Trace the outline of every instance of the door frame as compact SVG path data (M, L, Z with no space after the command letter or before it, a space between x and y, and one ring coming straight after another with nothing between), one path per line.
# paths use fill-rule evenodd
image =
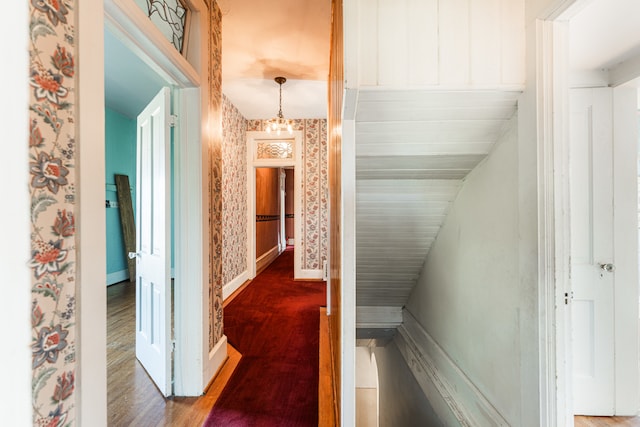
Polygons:
M295 231L294 258L294 279L307 279L316 277L309 277L302 268L302 256L305 243L302 234L302 179L303 175L302 160L302 148L303 132L295 131L290 135L286 134L281 136L262 131L248 131L246 136L247 142L247 269L250 280L256 277L256 240L255 236L256 230L256 168L275 168L294 167L294 227ZM260 141L286 141L293 140L294 144L294 159L256 159L256 144Z
M540 425L573 426L572 365L571 336L571 304L566 304L564 299L571 296L570 265L569 163L568 147L569 111L569 19L591 0L554 0L527 31L535 43L528 43L535 48L528 51L528 62L535 70L535 83L530 83L529 106L535 116L538 205L538 265L539 361ZM629 363L619 357L625 345L618 310L615 310L616 382L616 412L623 413L629 411L629 404L621 392L629 384L621 385L625 378L638 378L637 348L630 357L636 363ZM635 380L634 391L633 413L638 410L638 384ZM626 327L637 340L638 324L636 317L633 328ZM615 300L618 304L626 299L616 291ZM636 282L633 300L637 307L638 294ZM616 219L614 215L614 236L620 236L620 230L616 231ZM614 121L614 136L617 125ZM614 90L614 112L616 107ZM618 251L617 242L614 251Z
M175 282L179 284L174 290L174 393L179 396L199 396L217 369L210 366L212 361L219 362L220 356L210 354L204 343L208 341L208 305L201 295L208 295L208 270L206 261L208 249L202 237L208 235L208 216L206 187L203 183L207 176L208 160L202 153L202 136L207 134L202 130L201 118L208 107L207 92L200 90L202 82L207 82L208 67L206 57L208 31L208 9L202 0L188 1L192 14L189 40L201 49L189 49L186 58L177 52L135 3L125 0L110 0L105 3L105 24L115 33L120 35L124 44L137 54L173 87L172 107L179 115L174 131L174 211L175 239L173 249L175 253ZM203 340L193 340L193 336L201 336ZM200 64L199 69L194 68L193 64ZM226 354L226 345L222 351Z
M208 292L208 246L202 237L209 234L207 197L208 159L203 141L209 134L209 124L201 118L208 109L209 90L201 90L200 82L206 82L208 73L207 51L209 28L208 8L203 0L187 0L193 12L191 34L194 48L189 52L189 61L177 53L138 7L131 0L107 0L88 7L78 7L76 34L81 41L78 45L78 79L79 107L78 134L84 148L79 150L79 219L78 252L86 256L79 257L78 268L79 322L78 393L78 423L85 419L107 424L106 326L106 292L98 292L96 286L106 287L105 251L106 243L103 201L104 191L104 27L110 25L127 38L129 47L162 76L176 83L174 106L178 108L182 116L174 133L176 137L175 163L176 189L175 212L176 240L176 279L184 284L175 295L175 322L177 343L175 356L176 372L175 393L183 395L200 395L218 366L212 366L212 361L221 364L226 356L226 347L212 356L208 349Z

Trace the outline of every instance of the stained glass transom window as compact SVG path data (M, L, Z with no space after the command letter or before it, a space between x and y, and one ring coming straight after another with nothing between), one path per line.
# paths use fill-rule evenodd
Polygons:
M185 36L188 32L188 26L189 10L185 5L182 0L135 0L136 4L146 13L154 24L179 52L184 53Z
M257 159L293 159L293 141L269 141L265 142L257 142Z

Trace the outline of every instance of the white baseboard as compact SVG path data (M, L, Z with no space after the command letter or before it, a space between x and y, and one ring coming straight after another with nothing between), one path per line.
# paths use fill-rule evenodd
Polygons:
M256 272L260 272L281 254L278 244L268 251L256 259Z
M124 281L129 280L129 276L128 269L124 269L124 270L117 271L112 273L108 273L106 278L106 282L107 286Z
M207 387L211 382L214 378L217 373L227 359L227 338L224 334L219 341L209 353L209 357L204 370L204 379L203 384Z
M223 287L223 301L227 299L231 295L239 288L249 279L249 275L248 270L246 270L240 274L233 279L225 285Z
M509 424L466 375L407 310L403 310L403 317L404 322L398 329L398 333L394 340L417 381L439 417L446 425L459 425L467 427L484 426L509 426Z
M302 269L299 276L294 278L297 279L317 279L322 280L323 276L323 271L320 269Z

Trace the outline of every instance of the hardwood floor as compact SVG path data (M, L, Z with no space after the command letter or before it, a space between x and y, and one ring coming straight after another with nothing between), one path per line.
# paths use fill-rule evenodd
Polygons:
M640 427L640 416L632 417L596 417L576 416L574 421L575 427L608 427L612 426L627 427Z
M108 426L200 426L206 418L209 412L242 356L229 345L229 358L205 394L199 397L179 398L164 398L147 375L144 369L135 358L135 283L124 282L107 287L107 351L108 397Z
M206 418L210 410L242 356L232 347L228 346L229 358L205 395L198 397L165 399L151 381L143 368L135 357L135 285L127 281L107 287L108 318L107 322L108 422L108 426L200 426ZM575 427L640 427L640 417L593 417L575 416ZM320 401L322 406L320 423L329 426L335 423L332 412L326 407L331 405L332 398L330 380L321 378L320 393L326 397ZM321 313L321 340L326 341L327 329L325 313ZM320 358L329 364L328 348L320 348L326 354ZM245 283L235 294L237 294L250 283ZM225 301L225 305L236 296L232 295Z

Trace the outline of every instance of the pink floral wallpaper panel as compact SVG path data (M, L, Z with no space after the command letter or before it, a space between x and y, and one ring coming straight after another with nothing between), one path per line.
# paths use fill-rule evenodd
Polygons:
M31 314L32 336L32 400L34 425L57 425L71 426L76 424L76 395L75 390L76 368L76 278L75 187L77 180L75 169L76 161L75 120L76 114L75 77L74 2L70 0L47 1L43 0L30 0L30 7L30 114L29 162L30 177L29 188L31 195L31 243L32 299Z
M209 71L210 108L209 115L211 121L212 135L209 145L209 153L210 167L209 171L210 195L210 276L209 299L210 303L209 334L209 347L211 351L223 335L222 250L222 139L222 76L221 69L222 49L221 42L222 14L216 2L212 0L210 8Z
M223 116L222 120L223 136L222 159L222 207L223 211L222 220L223 237L222 242L222 283L227 284L247 270L247 150L246 137L247 121L233 104L223 95Z

